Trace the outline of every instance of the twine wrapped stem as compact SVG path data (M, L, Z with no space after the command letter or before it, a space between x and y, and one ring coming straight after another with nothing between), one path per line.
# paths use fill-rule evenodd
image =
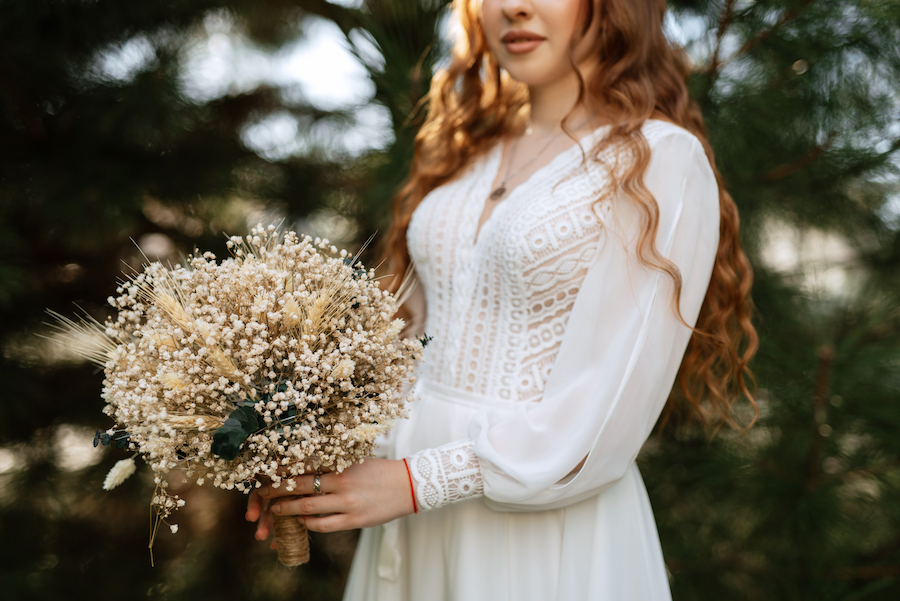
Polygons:
M306 527L299 522L295 516L274 516L274 532L279 562L288 567L293 567L305 564L309 561L310 553L308 531Z

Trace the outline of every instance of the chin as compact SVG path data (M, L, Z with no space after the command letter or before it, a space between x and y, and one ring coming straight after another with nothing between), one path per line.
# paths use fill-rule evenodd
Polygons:
M520 68L508 68L506 69L511 78L521 83L530 87L543 87L563 80L570 71L562 72L549 71L545 69L527 68L518 67Z

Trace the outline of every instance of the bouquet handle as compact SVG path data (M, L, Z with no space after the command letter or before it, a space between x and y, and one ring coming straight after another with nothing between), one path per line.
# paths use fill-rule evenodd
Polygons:
M295 516L274 516L274 535L277 546L278 560L287 567L293 567L305 564L309 561L310 553L308 531L306 527L298 521Z

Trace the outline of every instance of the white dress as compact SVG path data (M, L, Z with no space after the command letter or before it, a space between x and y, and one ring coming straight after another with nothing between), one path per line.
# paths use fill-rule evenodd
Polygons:
M409 458L420 512L362 533L344 598L349 601L482 601L670 600L667 574L649 501L635 461L669 394L691 333L675 314L672 278L638 263L635 248L642 220L630 202L620 200L594 204L608 177L597 163L584 164L577 145L561 153L500 202L475 238L479 219L499 167L502 148L498 145L454 180L430 193L415 211L408 232L409 249L426 296L429 343L410 418L397 426L389 441L388 457ZM720 234L717 185L700 142L685 129L653 119L642 128L652 153L644 181L659 205L658 250L678 267L683 278L680 310L687 323L695 323L710 277ZM607 131L603 127L580 141L586 151Z

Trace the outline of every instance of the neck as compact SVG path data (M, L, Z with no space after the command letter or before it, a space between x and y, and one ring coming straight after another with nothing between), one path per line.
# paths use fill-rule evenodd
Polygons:
M579 90L578 76L573 72L567 76L555 81L541 85L529 85L530 122L532 135L539 137L556 134L561 130L561 123L576 106ZM586 105L578 106L567 123L570 130L576 127L575 133L583 129L593 130L614 120L614 115L606 105L597 105L586 99ZM580 69L585 82L589 81L596 64L582 63Z
M556 81L551 84L529 86L530 108L530 119L532 132L536 136L550 135L560 131L561 123L566 116L575 108L578 95L578 78L573 72L569 77ZM590 113L584 106L580 106L572 116L568 123L570 128L591 125L589 117Z

